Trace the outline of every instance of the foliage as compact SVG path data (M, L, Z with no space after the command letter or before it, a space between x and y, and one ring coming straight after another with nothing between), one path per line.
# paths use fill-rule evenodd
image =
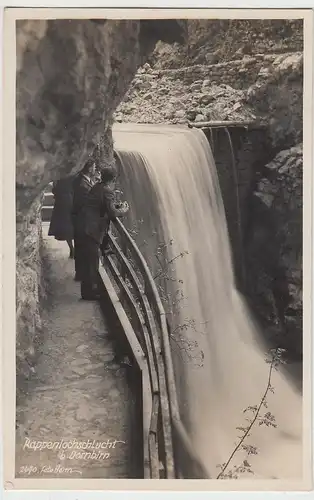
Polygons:
M247 443L247 440L251 435L252 430L255 425L270 427L277 427L275 416L269 411L263 411L268 408L267 396L271 393L274 393L274 388L272 385L272 378L273 370L277 369L279 364L284 362L283 359L284 349L279 348L271 349L271 359L266 359L266 362L270 365L268 374L268 378L266 387L259 404L253 406L249 406L242 412L245 414L249 414L252 416L244 418L247 423L245 426L237 427L241 434L239 440L226 462L217 466L221 469L216 479L237 479L240 474L247 473L254 474L248 459L250 456L259 454L256 446ZM239 465L235 465L231 468L228 467L236 455L236 454L243 450L247 454L246 458Z

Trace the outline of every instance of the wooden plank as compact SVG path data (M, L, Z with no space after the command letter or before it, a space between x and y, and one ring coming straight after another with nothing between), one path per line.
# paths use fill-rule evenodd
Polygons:
M135 272L122 252L114 237L113 238L111 234L109 234L109 240L112 246L112 248L115 254L119 261L122 265L127 274L128 279L130 280L131 284L135 289L137 292L139 297L141 296L144 291L144 290L138 278L137 277Z
M160 300L156 285L151 275L150 270L145 260L137 246L135 242L131 237L120 220L116 219L114 222L114 225L118 232L121 238L127 242L129 249L142 276L144 280L145 284L145 292L151 292L157 304Z
M150 428L149 433L149 451L150 457L151 477L155 479L160 479L159 468L159 461L158 446L157 427L159 408L160 402L158 393L152 396L153 397Z
M143 431L143 453L144 479L148 479L151 478L150 460L149 447L149 416L151 415L152 407L152 395L150 381L150 377L148 368L147 364L143 367L142 374L143 372L142 383L142 395L143 405L142 409Z
M161 352L158 333L156 327L152 312L146 294L141 297L144 307L144 315L153 346L154 355L157 368L160 396L161 414L163 438L164 438L165 458L165 463L166 477L169 479L175 477L174 458L171 427L171 419L165 372L163 358Z
M147 361L143 351L137 339L134 331L124 311L106 271L102 266L99 266L99 274L115 312L132 351L135 359L142 375L142 394L143 408L142 412L143 418L143 448L144 478L150 477L149 456L149 444L148 440L152 409L152 393L149 379Z
M138 339L143 348L144 341L144 337L143 328L145 328L145 324L143 316L141 312L140 308L134 299L131 292L129 288L125 282L125 277L121 276L121 274L118 269L112 257L109 255L107 255L105 261L110 271L119 288L119 298L121 303L126 304L129 308L132 321L132 325L135 330L139 330L141 331L136 331ZM136 325L136 329L135 329L134 325ZM123 273L126 275L126 272Z
M105 259L111 271L118 283L123 289L129 301L130 305L133 309L134 316L137 317L138 322L142 327L143 339L146 349L146 353L148 360L148 368L150 376L150 380L152 389L152 393L159 392L159 386L157 377L157 373L155 365L153 352L150 339L149 334L142 315L128 288L123 281L118 270L111 257L107 255L106 259ZM130 272L129 271L129 266L125 266L126 273ZM124 262L123 258L120 262Z

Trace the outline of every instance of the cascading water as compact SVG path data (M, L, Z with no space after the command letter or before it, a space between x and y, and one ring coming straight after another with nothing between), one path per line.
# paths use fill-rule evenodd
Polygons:
M207 139L201 131L169 126L123 124L113 127L115 147L120 157L123 171L120 177L124 194L132 209L127 224L130 229L137 225L137 232L133 234L156 279L166 307L171 334L174 364L181 415L194 446L208 470L210 477L215 478L219 472L217 465L226 462L234 449L240 434L239 427L246 427L252 414L243 410L259 404L267 386L270 367L267 363L257 329L240 295L235 288L230 248L224 210L214 161ZM302 398L290 385L281 372L273 370L271 382L275 392L269 392L267 399L268 406L261 409L261 416L268 412L275 417L276 427L256 424L245 443L256 448L257 454L247 455L246 450L238 451L229 465L240 465L243 459L247 459L256 478L300 479L302 475Z

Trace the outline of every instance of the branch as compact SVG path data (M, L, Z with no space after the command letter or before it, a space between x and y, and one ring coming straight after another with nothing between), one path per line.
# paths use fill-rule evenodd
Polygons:
M243 443L250 433L251 430L258 418L261 408L265 405L265 401L268 393L272 388L271 383L271 378L273 369L277 360L276 355L273 355L269 371L268 379L266 388L262 398L258 407L257 407L255 415L249 426L247 428L244 434L237 445L234 449L230 456L228 460L224 465L221 471L217 477L217 479L221 478L227 468L235 455L240 448ZM277 354L277 349L276 352Z
M176 260L181 257L182 258L183 256L188 254L187 250L186 252L185 250L184 252L182 252L177 255L170 260L166 262L165 267L158 273L152 278L155 280L166 273L168 269L169 266ZM159 258L155 255L159 263L160 264ZM176 281L175 279L174 281Z

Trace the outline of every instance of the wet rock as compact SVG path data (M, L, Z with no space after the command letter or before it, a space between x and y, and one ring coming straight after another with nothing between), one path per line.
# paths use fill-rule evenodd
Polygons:
M203 81L202 87L207 87L211 85L211 83L214 83L210 81L212 80L206 79Z
M254 107L256 114L262 117L267 117L267 121L270 125L270 133L274 147L279 149L288 147L298 143L302 140L302 126L303 72L303 56L300 52L295 54L286 56L276 65L269 71L262 71L254 84L247 90L246 97L246 102Z
M133 89L138 89L142 88L143 82L144 84L144 80L138 78L136 79L132 82L132 85Z
M258 77L266 78L270 76L271 72L271 71L269 67L262 67L259 72L258 75Z
M250 57L249 55L244 55L243 60L242 58L242 63L246 66L248 66L254 64L256 60L254 57Z
M269 58L270 57L265 56L265 60L269 59L273 61L273 65L275 66L279 65L282 61L284 61L287 56L285 55L287 54L281 54L281 55Z
M190 87L190 91L193 92L201 89L202 87L202 82L194 82Z
M196 111L194 110L190 110L188 111L187 111L186 115L188 120L193 121L194 121L197 115Z
M78 367L76 366L72 368L72 372L81 377L83 377L85 375L86 371L84 367Z
M199 102L205 105L206 105L214 101L215 97L212 95L204 94L206 95L201 96L199 100Z
M219 54L217 53L209 53L205 55L205 59L207 64L211 65L216 64L219 62Z
M202 114L197 114L196 118L195 116L195 121L198 122L204 122L205 120L205 116Z
M265 174L259 183L254 195L255 201L252 216L254 223L248 249L250 268L250 289L258 296L259 304L264 304L261 313L268 320L277 317L282 325L282 334L281 341L284 347L289 349L289 353L297 357L302 356L302 187L303 149L301 144L288 150L282 151L265 167Z
M303 54L301 53L297 53L289 55L279 62L277 69L281 74L285 75L288 71L300 73L301 75L303 68Z
M77 367L83 365L88 365L90 363L90 359L88 358L77 358L79 359L75 359L71 362L71 366L73 367Z
M94 412L91 410L87 404L81 404L76 413L75 417L77 421L90 421L92 416L94 416Z
M122 113L117 113L115 116L115 121L120 122L124 121L123 120L123 116Z
M185 118L186 114L185 110L179 110L174 113L174 117L179 119L184 118Z

